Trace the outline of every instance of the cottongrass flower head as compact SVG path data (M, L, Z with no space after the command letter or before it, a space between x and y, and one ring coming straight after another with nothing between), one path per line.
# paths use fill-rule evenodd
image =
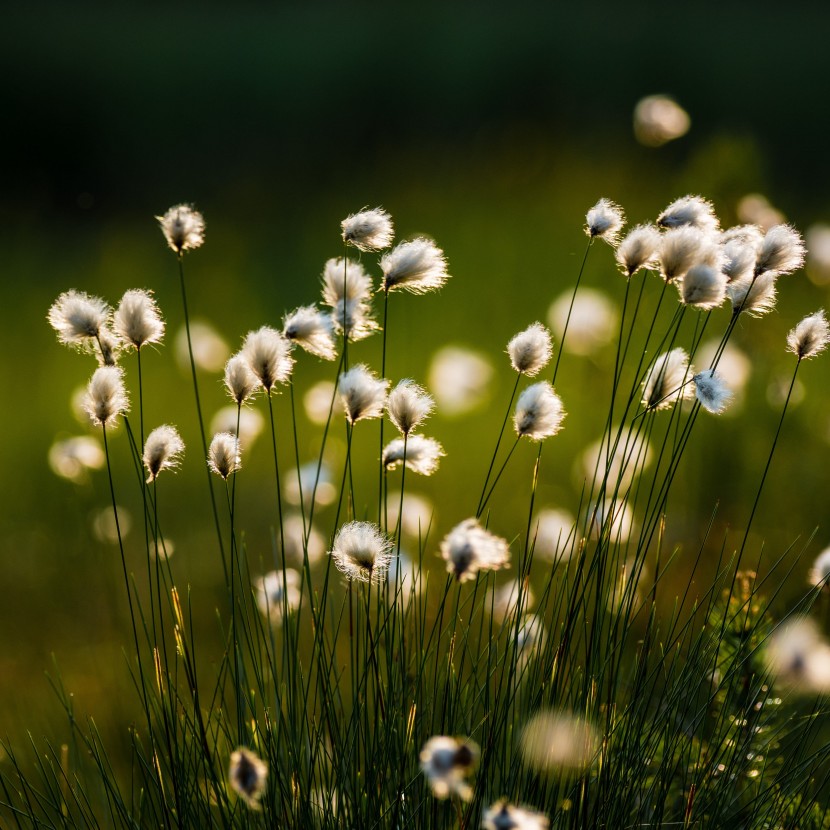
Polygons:
M338 384L338 391L348 421L352 424L362 419L381 417L386 403L388 388L391 382L386 379L380 379L363 364L359 364L341 375Z
M542 773L565 770L583 770L591 764L599 746L599 737L594 727L581 717L565 711L543 710L533 715L526 723L520 736L520 748L525 761L534 771Z
M668 229L686 226L690 226L706 232L714 232L719 230L719 221L715 213L712 203L702 197L695 195L688 195L673 202L661 213L657 220L657 224L661 227Z
M286 612L290 613L298 609L301 599L301 578L299 573L291 568L286 568L284 573L280 570L271 571L256 579L253 586L254 593L259 611L273 624L281 624Z
M617 247L615 254L616 261L625 276L629 278L642 268L650 269L655 266L662 239L660 232L654 225L647 223L636 226L624 237Z
M256 810L261 809L259 802L265 791L267 782L268 768L267 764L255 754L244 747L239 747L231 754L229 771L228 775L231 786L245 802L249 808Z
M447 562L447 571L455 576L458 582L462 582L474 579L480 570L498 570L508 566L510 556L508 542L483 528L475 518L470 518L461 522L446 535L441 544L440 549L441 556Z
M428 393L420 386L410 379L402 379L390 392L386 403L387 413L391 421L403 435L408 435L422 423L432 412L434 408L434 401Z
M394 237L394 229L391 217L384 209L379 207L372 209L364 209L355 214L351 214L341 222L343 242L365 252L382 250L389 247Z
M780 224L772 227L767 231L759 247L755 270L756 275L773 272L779 275L786 274L796 270L803 265L806 251L801 235L794 227L784 224Z
M661 273L664 279L668 282L684 275L693 267L700 264L707 264L713 267L721 268L723 255L713 235L693 226L682 225L671 229L663 234L659 254Z
M541 441L559 432L566 414L561 400L549 382L543 381L526 388L518 398L514 418L514 426L518 436L525 436L534 441Z
M156 217L167 241L169 247L179 255L186 251L195 249L201 246L204 242L205 223L202 214L195 210L189 204L180 204L170 208L162 217Z
M140 289L132 289L125 292L114 314L113 321L113 331L118 338L139 350L145 345L162 342L165 330L165 324L151 291Z
M113 366L117 365L118 361L124 342L106 326L102 326L96 338L89 340L83 349L91 352L96 356L99 366Z
M726 297L727 278L722 271L707 264L701 263L691 267L678 285L682 302L686 305L695 307L701 310L711 310L721 305Z
M447 262L443 251L432 241L422 236L409 241L400 243L381 258L380 265L383 275L382 291L388 292L392 290L402 289L414 294L421 294L441 288L449 277L447 270Z
M767 272L755 277L751 274L735 280L728 283L726 289L727 296L732 306L733 314L745 313L749 316L758 317L765 315L774 309L777 297L776 272Z
M380 326L371 315L372 311L370 303L363 299L339 300L331 314L333 328L339 335L348 332L348 342L357 342L365 339L380 330Z
M253 371L245 355L240 352L230 357L225 366L224 377L224 384L231 398L240 406L253 396L260 386L260 381Z
M286 383L290 377L294 364L289 341L278 330L264 325L259 329L248 333L243 342L241 353L247 361L250 368L267 394L271 393L276 383Z
M89 347L89 341L97 337L102 329L106 327L111 315L111 307L102 299L79 291L71 290L61 294L50 308L47 317L50 324L56 332L61 343L78 348Z
M552 329L560 339L562 351L583 356L592 355L610 343L616 335L619 316L616 306L605 293L589 288L580 288L575 297L572 288L563 292L549 307L547 319Z
M333 360L336 356L336 352L334 340L334 323L330 315L324 313L313 305L309 305L298 308L283 318L283 335L290 341L300 346L309 353L326 360Z
M683 348L678 347L659 356L651 367L644 381L642 403L648 409L660 410L671 408L675 403L692 397L693 393L689 382L693 374L688 355Z
M324 304L334 309L342 300L367 300L372 291L372 281L360 262L342 257L328 259L325 264L322 276L322 295Z
M585 232L591 239L600 238L612 245L616 244L619 233L625 222L625 216L622 208L608 198L602 198L586 213L586 221Z
M762 238L759 230L756 237L751 236L751 232L744 233L740 230L731 229L721 234L722 250L724 259L723 266L723 272L729 282L747 279L751 280L754 274L759 244ZM751 228L755 226L738 226L739 229ZM730 231L734 231L734 235L727 237Z
M505 800L500 800L484 811L481 827L485 830L549 830L549 820L544 814L536 811L511 805Z
M148 483L155 481L162 470L178 468L185 447L184 443L175 427L168 425L161 425L153 430L146 439L143 452L143 462L148 472Z
M797 324L787 335L787 350L796 355L800 360L812 357L824 351L830 341L830 327L822 309L806 317Z
M129 408L129 401L123 379L123 370L116 366L104 366L97 369L89 382L84 400L84 409L94 424L98 426L110 426L112 421L120 415L125 414Z
M507 350L513 368L516 372L532 377L538 374L550 361L552 354L552 342L551 335L547 328L538 322L536 322L514 336L508 343Z
M634 131L636 139L643 145L651 147L658 147L670 141L681 137L687 133L691 124L691 119L687 112L670 97L663 95L651 95L641 99L637 104L634 111Z
M395 469L404 462L406 467L415 473L426 476L432 475L437 469L441 458L446 454L441 444L436 439L416 434L410 434L407 439L397 438L387 444L383 451L382 458L384 467L388 470Z
M823 550L816 558L808 574L808 581L810 585L830 589L830 547Z
M444 736L432 736L421 749L419 756L421 769L425 776L435 797L442 800L455 795L463 801L468 801L472 798L473 790L467 780L473 773L479 758L479 747L471 740Z
M733 394L722 377L712 369L706 369L692 377L695 390L695 395L697 400L704 409L714 414L719 414L723 412L732 400Z
M237 436L229 432L221 432L214 435L209 447L208 456L208 463L210 470L227 481L230 475L241 469L240 443Z
M48 458L49 464L52 470L56 475L77 483L85 481L87 477L87 471L102 468L106 459L100 444L96 439L90 436L77 436L55 442L49 449Z
M362 521L352 521L342 526L336 534L330 554L338 570L350 579L370 583L380 583L386 578L387 570L393 554L393 542L384 535L376 524Z
M441 348L433 355L429 372L429 386L436 399L442 415L456 417L467 413L482 405L488 398L490 385L494 372L492 365L483 355L462 346L449 345Z

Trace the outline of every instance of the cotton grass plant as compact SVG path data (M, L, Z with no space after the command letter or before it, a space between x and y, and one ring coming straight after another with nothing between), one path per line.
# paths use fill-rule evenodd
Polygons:
M397 379L388 337L390 293L438 291L450 279L445 252L425 236L393 244L393 220L383 208L358 210L340 224L344 254L324 262L320 307L311 302L286 313L280 328L266 326L248 333L224 369L224 386L230 401L208 442L190 333L183 258L205 243L205 220L187 204L172 208L158 220L177 261L201 447L188 452L172 424L144 432L141 354L147 344L163 344L165 323L150 291L128 291L117 308L77 290L62 294L47 315L61 342L99 358L83 406L103 439L104 461L77 447L72 476L106 465L131 625L125 670L134 682L142 719L131 726L127 757L115 757L94 727L75 718L71 695L55 680L72 739L60 750L48 738L31 759L11 746L0 770L0 797L8 826L411 828L830 827L826 694L830 693L830 647L810 615L827 586L826 551L812 566L809 591L788 610L776 602L787 551L766 554L749 540L800 366L826 349L830 334L823 311L805 317L782 343L793 355L793 375L745 527L718 540L704 525L696 552L685 551L688 585L678 594L667 579L682 558L669 543L675 478L692 445L700 410L717 419L733 395L721 371L737 324L772 310L781 277L801 267L805 247L791 226L723 229L710 201L687 195L623 235L625 212L603 197L586 214L587 244L557 339L538 321L516 334L493 362L514 383L493 424L489 455L459 459L421 429L446 398L437 387L435 402L416 379ZM581 295L583 270L597 238L610 286L621 296L610 388L591 390L592 408L580 413L557 389L557 377ZM180 465L204 465L223 576L219 603L187 585L165 548L166 495ZM600 437L578 457L578 497L569 505L539 505L539 484L561 473L543 450L552 444L559 460L574 419L589 422ZM109 436L123 422L119 447L135 468L117 480L117 490L140 489L145 562L127 561L120 528ZM435 479L451 464L464 464L472 478L468 513L435 517L406 472ZM242 500L257 487L273 493L271 561L253 555L238 516L237 482ZM506 469L526 464L516 447L534 443L521 521L504 519L499 484ZM295 399L309 401L309 360L327 361L331 380L314 393L317 450L306 458ZM257 406L267 406L272 446L255 451L242 430ZM270 448L274 482L249 481L249 457ZM345 435L345 456L328 481L326 446L337 431ZM379 421L378 453L359 450L352 433ZM381 366L368 365L360 343L381 331ZM194 621L214 616L218 642L198 641ZM139 392L139 434L129 421L127 385ZM463 376L489 368L483 357L464 354ZM272 397L286 392L291 416L275 413ZM712 330L716 345L706 360L700 344ZM399 435L386 443L382 427L387 416ZM382 325L371 306L382 293ZM294 469L280 467L280 456L293 455ZM754 572L765 555L767 577Z

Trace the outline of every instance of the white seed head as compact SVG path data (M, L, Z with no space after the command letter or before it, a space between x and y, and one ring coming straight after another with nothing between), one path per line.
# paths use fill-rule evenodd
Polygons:
M719 414L723 412L732 400L733 394L722 377L712 369L707 369L693 376L696 398L702 407L713 414Z
M690 226L706 232L719 231L719 220L715 214L713 204L702 197L694 195L688 195L673 202L661 213L657 220L657 224L661 227L669 229L684 226Z
M693 306L702 310L710 310L721 305L725 299L726 293L727 278L721 271L705 263L701 263L691 267L678 284L682 301L686 305Z
M410 379L402 379L392 390L389 394L386 405L389 418L403 435L407 435L415 429L430 415L434 408L434 402L424 389Z
M657 255L661 245L662 238L660 232L654 225L647 223L636 226L624 237L617 247L615 254L616 259L623 274L629 278L642 268L650 269L656 266Z
M744 313L753 317L759 317L774 309L777 297L777 273L770 271L756 277L750 274L727 284L726 292L732 306L733 314Z
M779 276L796 270L802 266L804 261L806 250L800 233L790 225L780 224L772 227L767 231L759 247L757 260L755 266L755 274L759 275L768 272L775 272Z
M822 309L806 317L798 323L798 325L789 332L787 338L787 349L801 359L810 358L824 351L830 341L830 326Z
M493 374L493 367L483 355L463 347L450 345L441 348L433 355L429 372L429 386L436 398L442 415L449 416L458 416L470 412L484 403L488 397L490 384Z
M612 245L616 244L619 233L625 222L624 210L619 205L606 198L602 198L586 213L586 220L585 233L592 238L600 238Z
M411 433L406 440L399 438L393 440L384 448L382 456L384 466L388 471L396 468L405 461L406 467L417 474L428 476L433 474L437 469L441 457L445 455L442 445L435 439Z
M169 247L178 254L200 247L204 241L205 222L202 214L195 210L190 205L182 204L171 207L162 217L156 217L167 241Z
M167 469L174 469L179 466L181 456L185 449L185 445L175 427L167 425L163 425L156 428L146 437L143 453L143 462L148 472L148 482L155 481L161 471Z
M526 436L534 441L541 441L559 432L566 414L561 400L549 382L543 381L526 388L519 397L514 416L514 426L518 436Z
M723 271L729 282L751 279L754 274L755 263L757 258L759 236L757 241L747 236L729 238L721 244L724 257ZM744 227L754 227L752 226L740 226Z
M233 400L239 405L245 402L255 394L260 385L259 380L252 370L248 361L244 354L240 352L230 357L225 367L224 382L226 389Z
M124 344L107 326L102 326L100 329L96 338L88 340L81 348L85 351L91 351L95 356L100 366L114 366L117 364L121 350Z
M322 276L322 294L324 304L334 309L343 300L367 300L372 293L372 281L360 262L342 257L329 259L325 264Z
M138 349L147 344L160 343L164 335L165 325L157 305L150 291L139 289L133 289L125 292L114 314L113 321L113 331L122 340Z
M380 379L363 364L358 364L347 372L341 374L338 385L338 390L347 419L352 424L361 419L381 417L386 401L390 381L386 379Z
M496 570L509 566L509 544L503 539L482 528L476 519L470 518L461 522L446 535L441 544L440 551L442 558L447 562L447 571L455 576L459 582L474 579L479 570Z
M368 337L381 328L371 315L372 311L369 300L355 299L353 300L339 301L332 312L331 319L334 330L339 334L348 333L348 342L358 342Z
M283 334L288 340L297 344L309 353L326 360L333 360L336 356L336 352L334 340L334 323L330 315L322 312L313 305L309 305L298 308L283 318Z
M421 769L425 776L435 797L442 800L455 795L463 801L469 801L472 797L473 791L467 780L472 774L477 764L480 752L477 745L468 739L458 739L446 736L434 736L428 740L421 750L419 756Z
M257 810L261 809L259 802L265 791L267 782L268 768L267 764L255 754L246 748L240 746L231 754L229 771L228 775L231 786L245 802L249 808Z
M731 227L721 232L720 239L722 244L726 246L729 242L738 241L756 248L760 247L764 234L763 230L756 224L743 224Z
M49 465L55 474L74 482L81 483L87 479L87 471L102 468L105 462L105 455L99 442L91 436L77 436L55 442L50 448L48 455Z
M111 426L113 421L119 416L127 412L129 408L129 402L123 379L123 370L116 366L104 366L97 369L89 382L84 400L84 408L94 424L101 426Z
M513 369L518 372L532 377L538 374L550 361L552 354L552 342L551 335L547 328L538 322L536 322L514 336L508 343L507 350Z
M696 227L683 225L666 231L663 235L659 253L661 272L666 282L685 275L694 265L707 264L713 267L722 268L723 255L715 237L711 234Z
M386 211L379 207L374 209L365 209L355 214L351 214L341 222L342 238L345 243L365 252L382 250L390 246L394 236L394 229L392 219Z
M522 729L520 740L520 748L525 761L535 771L542 773L564 769L584 769L591 763L599 747L599 737L594 727L579 716L565 711L542 710L531 717Z
M293 369L294 360L291 354L291 344L278 330L265 326L247 334L243 342L241 353L266 393L270 394L276 383L287 383Z
M379 583L385 579L393 551L393 542L384 535L376 524L362 521L353 521L342 526L336 534L330 554L336 567L350 579L370 583Z
M481 827L485 830L549 830L549 821L543 813L511 805L505 800L501 800L492 805L483 814Z
M670 141L681 137L687 133L691 124L691 120L687 112L670 97L663 95L651 95L640 100L637 104L634 111L634 135L641 144L651 147L658 147Z
M648 409L669 409L677 402L690 398L693 394L690 382L693 373L686 350L679 347L659 356L651 367L644 381L642 403Z
M215 434L209 447L208 456L208 463L210 470L225 480L241 468L240 444L237 436L229 432L222 432Z
M449 277L444 252L428 239L420 237L410 241L400 243L381 258L380 265L383 275L382 289L387 292L391 290L402 289L414 294L421 294L441 288Z
M286 568L284 578L282 570L271 571L255 580L253 586L254 594L259 610L271 623L276 625L282 622L286 613L291 613L299 608L301 597L300 585L301 581L300 574L292 568Z
M88 346L89 340L97 337L101 329L107 325L111 312L109 305L103 299L73 290L61 294L50 308L47 317L50 324L56 332L61 343L76 347Z
M825 588L830 588L830 547L823 550L816 558L808 574L808 583L814 586Z

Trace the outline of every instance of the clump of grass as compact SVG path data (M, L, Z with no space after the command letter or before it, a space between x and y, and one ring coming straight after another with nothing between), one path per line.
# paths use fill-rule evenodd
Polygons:
M131 728L127 758L110 755L92 721L80 723L58 675L53 682L71 729L71 743L58 749L47 739L30 760L10 745L0 773L3 806L10 826L302 827L611 828L642 826L829 827L825 791L830 772L826 728L830 648L811 623L781 623L808 614L827 581L817 563L810 593L777 620L774 614L786 550L761 579L743 561L791 396L785 400L741 541L704 534L692 570L716 550L714 579L672 597L666 578L678 554L665 543L672 487L702 409L718 416L732 395L718 369L738 321L771 309L779 276L802 265L804 247L794 228L722 230L711 203L689 195L619 239L625 220L621 207L603 198L585 216L588 241L559 342L538 322L511 338L506 349L516 379L493 443L474 516L453 516L442 542L419 514L412 558L406 509L416 501L405 471L437 476L443 445L415 432L435 405L416 380L387 378L389 293L439 290L449 278L445 252L425 237L399 243L379 259L383 341L380 372L348 359L374 331L370 275L358 261L329 258L323 273L323 307L306 305L285 316L282 331L267 326L249 334L224 371L236 426L207 442L191 349L192 374L203 447L189 456L205 466L225 582L221 607L185 585L164 551L162 471L178 466L184 446L175 428L165 425L144 436L141 350L163 338L164 322L149 292L127 292L114 320L106 302L74 290L60 296L48 315L62 342L96 355L102 364L90 382L87 411L102 431L114 517L119 528L108 429L123 419L135 474L117 486L141 488L147 577L137 577L120 545L132 641L128 664L144 719ZM601 437L585 456L582 494L568 515L536 504L547 441L567 441L566 407L555 385L586 261L597 237L608 243L625 278L611 387L593 390L592 410L569 415L595 421ZM247 475L240 435L243 408L255 404L260 389L267 400L274 471L274 563L265 573L252 562L237 516L236 482ZM294 400L305 370L296 346L312 357L337 363L316 456L303 463ZM527 519L518 527L504 522L496 488L523 437L538 443L535 461L527 472ZM325 545L315 523L326 445L339 420L338 396L345 418L346 453ZM341 225L343 244L369 254L392 246L393 220L380 208L349 215ZM194 209L180 204L159 221L177 260L187 323L183 254L204 243L204 220ZM786 343L795 357L790 394L803 361L822 352L830 338L823 311L796 325ZM129 345L138 352L139 441L129 425L123 369L112 364ZM192 620L212 613L220 619L221 660L206 668ZM364 419L381 419L379 457L358 453L352 432ZM353 470L377 464L377 492L358 491ZM707 328L722 326L713 357L701 365L698 351ZM294 454L296 487L283 488L279 446ZM271 396L285 387L291 397L290 424L275 416ZM389 476L399 466L402 473L390 527ZM401 434L384 447L384 413ZM220 511L210 470L224 482L225 504ZM501 444L512 411L516 438L508 448ZM284 514L284 501L296 490L299 514ZM378 522L365 520L375 502ZM548 369L550 376L519 388Z

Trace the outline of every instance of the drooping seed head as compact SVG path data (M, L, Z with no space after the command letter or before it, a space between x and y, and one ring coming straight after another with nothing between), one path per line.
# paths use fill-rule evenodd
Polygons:
M585 233L593 239L600 238L612 245L616 244L619 233L625 222L625 217L623 209L608 198L602 198L586 213L586 220Z
M693 376L696 398L702 407L713 414L719 414L725 410L733 398L733 394L722 377L712 369L707 369Z
M245 802L250 809L260 810L260 801L266 789L268 770L267 764L255 754L246 748L240 746L231 754L229 771L228 775L231 786Z
M163 216L156 217L169 246L174 251L180 255L186 251L195 249L201 246L204 241L205 222L203 216L191 206L187 204L180 204L170 208Z
M474 579L479 570L496 570L506 567L509 563L509 546L505 540L484 529L474 517L461 522L446 535L441 544L440 551L442 558L447 562L447 571L455 576L459 582Z
M514 336L508 343L507 350L513 369L522 374L532 377L536 375L547 365L551 358L553 349L551 335L548 329L539 322L535 322L526 329Z
M787 340L787 349L800 359L806 359L814 356L824 351L830 341L830 328L823 309L820 310L800 321L797 326L788 333Z
M226 363L224 375L224 382L226 389L233 400L239 405L245 402L255 394L260 385L259 380L252 370L244 354L240 352L232 356Z
M434 401L423 388L410 379L402 379L392 390L389 394L386 405L389 418L403 435L407 435L415 429L430 415L434 408Z
M118 416L127 412L129 408L129 402L123 379L123 370L116 366L102 366L97 369L89 382L84 400L84 408L94 424L100 426L110 426Z
M403 438L394 439L383 450L382 459L384 467L388 470L396 469L402 462L409 469L418 474L426 476L432 475L437 469L441 457L445 455L442 445L435 439L415 434L410 434L405 442Z
M299 307L283 317L283 335L290 341L300 346L309 353L326 360L333 360L336 356L336 352L334 340L334 323L330 315L322 312L313 305Z
M394 229L392 219L386 211L379 207L374 209L365 209L355 214L351 214L341 222L342 236L345 243L365 252L382 250L390 246L394 235Z
M358 364L347 372L341 374L338 385L338 390L348 422L353 424L361 419L381 417L386 401L387 393L390 381L385 379L380 379L363 364Z
M330 553L336 567L350 579L370 583L379 583L385 579L392 555L393 547L392 541L380 531L379 527L371 522L353 521L342 526L335 537Z
M662 410L670 408L677 402L689 398L694 394L689 382L693 374L686 351L679 347L657 357L644 380L642 403L648 409Z
M441 288L449 277L446 259L443 251L427 238L420 237L410 241L400 243L381 258L380 263L383 274L383 290L387 292L398 289L402 289L414 294L421 294Z
M722 243L722 249L724 257L723 271L729 282L750 279L754 276L754 271L760 239L760 233L758 239L754 239L749 236L735 236ZM755 227L753 226L741 226L745 227Z
M248 333L243 342L241 353L247 361L250 368L267 394L270 394L276 383L286 383L290 377L295 362L291 354L291 343L278 331L266 325L259 329Z
M647 223L636 226L624 237L617 247L615 254L616 259L624 275L629 278L642 268L650 269L656 266L657 256L662 240L661 234L654 225Z
M474 772L480 754L478 746L468 739L458 739L446 736L434 736L426 742L419 754L420 765L434 796L442 800L455 795L463 801L469 801L472 797L473 791L467 780Z
M701 263L691 267L678 284L682 301L685 305L692 306L702 310L710 310L722 304L726 296L727 278L721 271L705 263Z
M168 425L163 425L156 428L146 437L143 453L143 462L148 472L148 483L155 481L161 471L165 469L174 469L179 466L181 456L185 449L185 445L175 427Z
M241 468L240 444L237 436L229 432L220 432L213 436L208 453L208 463L210 470L225 480Z
M721 268L723 255L713 235L692 225L683 225L669 230L663 234L659 255L661 270L664 280L669 281L686 274L695 265L706 264L712 267Z
M771 271L754 277L751 273L727 284L726 292L732 306L733 314L744 313L753 317L759 317L774 309L777 297L777 272Z
M543 381L529 387L522 392L518 399L514 416L514 425L517 435L527 437L534 441L541 441L559 432L566 414L561 400L549 382Z
M97 337L101 329L107 325L111 314L111 308L104 300L75 290L71 290L61 294L50 308L47 317L50 324L56 332L61 343L80 348L88 346L90 340Z
M661 227L669 229L685 226L690 226L706 232L715 232L719 230L719 220L715 214L713 204L702 197L694 195L688 195L673 202L661 213L657 220L657 224Z
M161 343L165 330L165 324L162 318L158 307L150 291L139 289L134 289L126 291L113 315L113 331L121 340L140 350L145 344Z

